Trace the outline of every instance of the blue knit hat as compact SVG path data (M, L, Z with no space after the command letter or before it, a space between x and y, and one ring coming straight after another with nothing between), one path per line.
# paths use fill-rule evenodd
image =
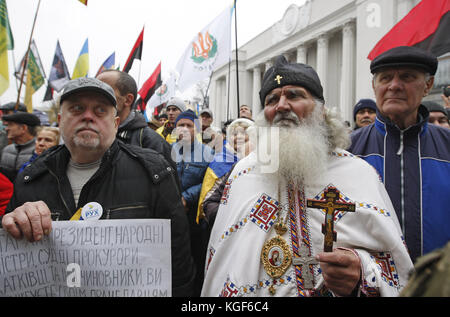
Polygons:
M353 112L353 118L355 122L356 120L356 115L359 110L366 108L372 109L376 112L377 109L375 101L371 99L360 99L356 105L355 106Z
M197 115L192 110L188 109L188 110L183 112L178 115L175 121L175 127L180 119L188 119L192 121L195 125L198 131L199 129L199 121Z

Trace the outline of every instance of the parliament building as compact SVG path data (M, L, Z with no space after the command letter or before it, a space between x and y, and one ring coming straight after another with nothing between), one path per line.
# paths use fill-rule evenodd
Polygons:
M327 107L336 107L340 110L342 118L353 124L352 110L357 101L362 98L374 98L371 81L372 77L369 69L370 61L367 57L377 42L421 0L307 0L303 6L293 4L288 7L279 21L238 49L238 61L236 65L236 52L232 51L232 61L214 72L210 82L209 105L215 116L214 124L218 126L229 118L238 118L237 73L239 82L239 103L251 106L254 116L262 110L259 95L263 74L273 63L276 56L283 54L289 61L309 64L316 70L322 82ZM443 86L450 84L450 53L439 57L439 65L435 80L435 87L432 94L425 98L441 102L440 95Z

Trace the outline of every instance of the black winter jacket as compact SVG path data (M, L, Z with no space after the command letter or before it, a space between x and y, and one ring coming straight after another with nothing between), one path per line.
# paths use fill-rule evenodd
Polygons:
M139 112L131 112L128 118L118 127L117 138L125 143L155 150L156 152L161 153L170 164L176 169L176 166L171 156L171 146L167 142L162 139L160 135L150 128L149 128L145 119Z
M78 205L76 207L70 183L66 174L66 168L70 158L70 154L67 148L63 145L54 148L39 157L18 176L14 185L14 192L10 202L7 207L6 213L10 212L26 202L42 200L47 204L52 213L52 220L69 220L78 208L83 207L86 203L94 201L100 203L104 210L101 219L119 219L158 218L171 220L172 296L190 296L195 272L190 247L189 227L181 200L181 195L177 188L175 181L176 172L159 154L152 150L128 145L116 140L104 155L100 167L84 186L80 194Z
M125 121L119 126L116 137L124 143L151 149L163 155L164 157L174 170L178 169L174 161L171 154L171 146L157 133L153 129L149 128L145 118L139 112L133 111L129 115ZM174 173L179 190L181 187L179 177L177 173Z

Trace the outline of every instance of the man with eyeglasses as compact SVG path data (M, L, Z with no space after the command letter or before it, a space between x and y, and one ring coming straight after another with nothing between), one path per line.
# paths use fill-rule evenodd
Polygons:
M348 129L336 113L326 108L320 79L314 69L307 65L287 62L284 56L280 56L264 76L260 96L264 109L255 120L256 149L237 163L225 186L209 242L202 295L207 296L395 296L406 283L412 264L402 239L401 231L390 200L374 169L364 161L342 149L350 143ZM270 261L274 254L278 254L278 262Z

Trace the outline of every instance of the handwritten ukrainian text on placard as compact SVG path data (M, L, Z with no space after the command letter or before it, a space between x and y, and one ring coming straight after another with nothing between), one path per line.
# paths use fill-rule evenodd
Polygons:
M16 240L0 228L0 296L56 296L60 297L71 296L119 297L138 296L171 296L171 262L170 221L162 219L130 220L70 221L53 222L51 234L38 242L30 243L24 240Z

